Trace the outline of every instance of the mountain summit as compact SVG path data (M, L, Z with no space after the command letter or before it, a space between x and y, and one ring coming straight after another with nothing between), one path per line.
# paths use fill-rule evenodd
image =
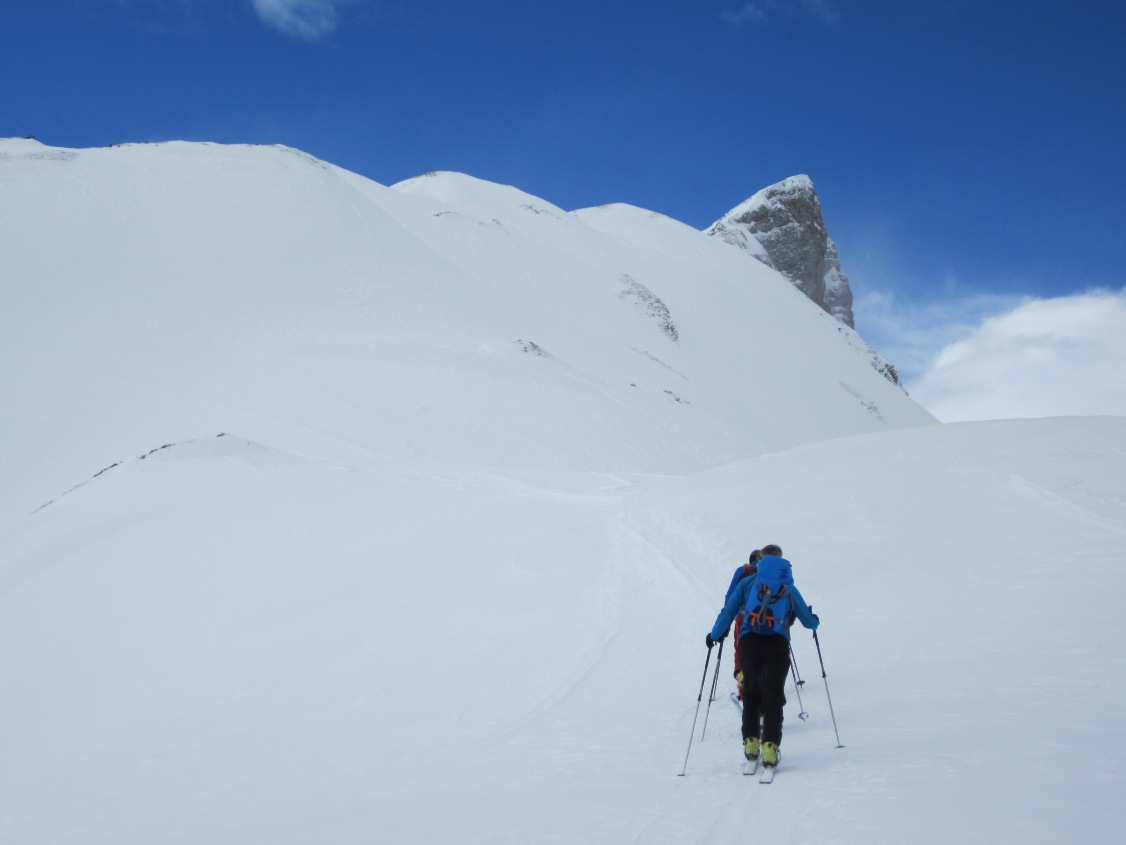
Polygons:
M749 251L762 262L780 272L820 307L851 328L855 328L852 308L852 294L847 278L841 270L837 248L828 236L818 195L811 179L805 175L797 175L763 189L725 215L708 229L707 233Z

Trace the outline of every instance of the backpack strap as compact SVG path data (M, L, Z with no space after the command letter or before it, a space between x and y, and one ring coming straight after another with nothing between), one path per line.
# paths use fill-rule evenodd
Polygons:
M757 600L759 603L757 608L751 611L750 619L752 627L768 627L772 630L775 626L775 617L771 605L787 593L787 586L783 582L773 594L766 584L760 584Z

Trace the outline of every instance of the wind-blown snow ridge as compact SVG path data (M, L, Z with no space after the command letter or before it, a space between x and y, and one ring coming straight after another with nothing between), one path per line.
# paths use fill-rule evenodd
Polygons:
M108 465L92 475L89 479L83 481L64 491L54 498L39 507L32 513L36 513L54 504L65 496L94 481L105 474L130 463L146 460L153 456L168 450L176 450L181 451L186 447L194 447L206 441L192 440L165 444L153 448L131 460L120 460ZM230 437L225 433L216 434L215 439ZM248 441L244 441L245 445L250 445Z

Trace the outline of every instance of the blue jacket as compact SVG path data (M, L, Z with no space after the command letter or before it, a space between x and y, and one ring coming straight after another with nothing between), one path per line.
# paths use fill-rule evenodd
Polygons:
M733 576L728 589L725 595L725 602L732 594L740 582L746 577L754 578L754 573L745 573L747 565L742 565L736 569Z
M746 608L748 597L757 593L756 586L758 582L756 577L746 577L736 583L733 591L729 592L724 606L718 616L711 632L712 640L718 640L726 634L735 617ZM789 608L805 628L816 630L820 621L811 611L796 586L791 586L780 601L789 601ZM748 633L750 628L749 612L738 636ZM783 626L783 634L789 639L788 626Z

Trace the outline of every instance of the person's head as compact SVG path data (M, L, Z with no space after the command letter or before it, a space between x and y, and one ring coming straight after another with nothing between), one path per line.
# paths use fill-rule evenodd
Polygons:
M763 554L761 550L755 549L750 553L748 563L751 564L755 564L762 558Z
M782 557L782 550L778 545L770 544L763 547L761 551L761 557L770 556Z

